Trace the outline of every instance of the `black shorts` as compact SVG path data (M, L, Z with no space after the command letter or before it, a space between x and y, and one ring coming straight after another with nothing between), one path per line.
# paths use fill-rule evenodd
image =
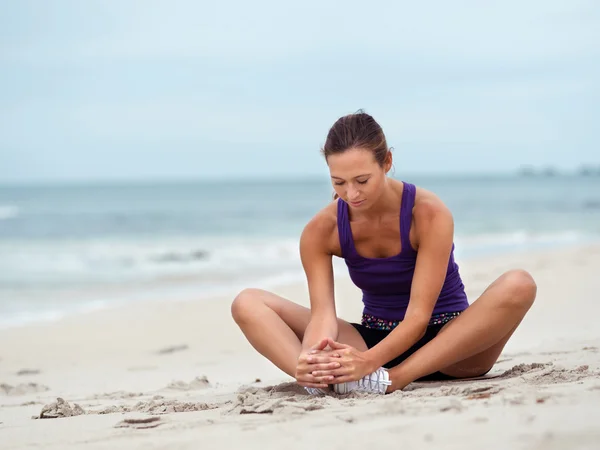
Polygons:
M384 367L389 369L398 365L434 338L435 338L445 324L429 325L426 330L425 335L404 353L384 365ZM359 332L369 349L376 345L391 333L392 330L381 330L367 327L361 324L350 323ZM438 371L420 378L416 381L452 380L457 378L442 373Z

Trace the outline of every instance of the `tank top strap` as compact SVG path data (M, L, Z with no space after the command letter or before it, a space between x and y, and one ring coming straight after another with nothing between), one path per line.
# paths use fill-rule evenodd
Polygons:
M402 253L409 251L413 248L410 242L410 231L412 219L412 213L415 202L416 191L416 187L412 184L403 181L403 190L401 204L400 221Z
M339 239L343 258L348 258L352 253L353 246L352 243L352 232L351 230L347 203L340 198L337 199L337 223Z

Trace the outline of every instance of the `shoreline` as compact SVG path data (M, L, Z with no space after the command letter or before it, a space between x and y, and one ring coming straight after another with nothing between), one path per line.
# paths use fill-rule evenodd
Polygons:
M6 336L17 336L40 330L49 330L76 326L82 323L96 324L101 323L107 326L113 321L117 323L136 319L143 320L147 317L165 314L176 315L184 312L186 320L190 320L187 311L218 310L221 314L225 311L227 321L233 322L229 314L229 307L239 288L228 292L198 297L192 294L188 296L156 299L141 302L107 305L100 309L66 315L55 320L31 323L0 329L0 343L6 340ZM563 259L568 255L584 253L593 255L600 254L600 244L567 246L560 248L540 249L534 252L524 250L522 251L476 257L457 261L470 304L477 299L486 287L505 271L513 269L524 269L530 271L535 278L536 269L544 269L547 265L546 260ZM360 320L362 309L361 292L350 280L345 266L341 260L334 267L336 306L338 317L348 321ZM284 283L267 287L259 284L244 287L264 288L306 307L309 307L308 290L304 279L293 283Z

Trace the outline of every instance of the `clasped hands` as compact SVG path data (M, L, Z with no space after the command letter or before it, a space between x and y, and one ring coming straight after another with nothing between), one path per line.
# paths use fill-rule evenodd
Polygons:
M348 345L339 343L329 338L325 338L306 351L302 352L299 357L295 377L299 385L306 387L319 388L326 388L331 384L335 384L358 380L376 370L366 352L362 352Z

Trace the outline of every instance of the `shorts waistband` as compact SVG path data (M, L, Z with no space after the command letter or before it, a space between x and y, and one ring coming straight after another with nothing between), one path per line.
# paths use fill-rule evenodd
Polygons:
M398 320L394 321L380 318L364 313L363 312L361 323L364 327L368 328L386 331L392 331L401 321ZM429 322L428 326L444 324L457 317L461 314L461 310L456 312L449 312L432 315Z

